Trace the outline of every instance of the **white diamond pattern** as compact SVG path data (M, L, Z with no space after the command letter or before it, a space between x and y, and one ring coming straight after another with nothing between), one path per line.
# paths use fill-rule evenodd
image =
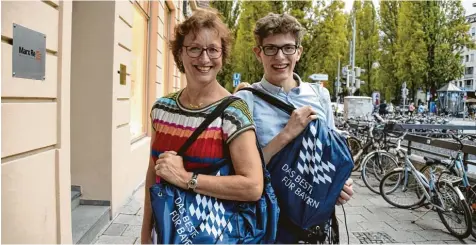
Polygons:
M212 234L215 238L219 237L220 241L223 241L222 233L227 229L229 233L234 229L231 223L226 220L225 215L225 209L222 202L215 198L196 194L195 203L190 204L189 209L191 216L195 216L198 221L202 221L199 227L202 232L206 232L210 235ZM219 173L216 175L219 176Z
M299 154L298 165L297 167L301 174L307 175L312 174L313 178L313 182L320 184L332 183L332 180L328 174L335 171L335 166L329 162L325 162L321 161L322 149L322 143L319 139L317 133L317 128L313 125L311 125L310 128L312 135L311 137L304 137L302 141L302 146L301 150Z

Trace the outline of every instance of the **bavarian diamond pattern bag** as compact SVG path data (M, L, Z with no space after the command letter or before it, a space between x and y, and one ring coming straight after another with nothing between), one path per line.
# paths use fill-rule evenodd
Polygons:
M286 221L291 226L296 226L304 230L309 230L326 223L330 219L341 191L346 181L350 177L354 163L345 138L327 126L324 121L319 119L310 122L305 130L289 144L272 157L267 166L272 178L272 185L278 200L281 211L280 222ZM255 95L286 112L290 115L295 108L272 96L255 89L249 87L241 89L251 91Z
M155 230L158 244L214 244L218 243L231 244L246 243L250 244L265 243L274 243L275 241L279 211L276 198L270 182L270 176L264 166L264 161L261 150L259 150L261 158L265 182L262 197L256 202L245 202L225 200L199 194L192 191L182 189L161 181L150 188L151 205L153 212ZM205 120L193 133L177 153L182 156L190 146L210 123L223 113L225 109L229 104L238 99L237 97L231 97L224 100ZM233 166L228 153L227 156L218 163L203 169L197 169L195 173L222 176L234 174Z

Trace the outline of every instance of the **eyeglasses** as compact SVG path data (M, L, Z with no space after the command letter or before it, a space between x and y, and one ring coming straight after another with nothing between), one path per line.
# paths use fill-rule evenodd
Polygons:
M296 45L288 45L290 44L279 47L274 45L260 46L266 56L273 56L277 54L280 49L284 55L292 55L296 53L297 49L300 46Z
M206 47L204 48L196 46L182 46L186 48L186 52L189 57L194 58L200 57L205 50L207 54L210 59L216 59L221 57L222 53L222 48L214 47Z

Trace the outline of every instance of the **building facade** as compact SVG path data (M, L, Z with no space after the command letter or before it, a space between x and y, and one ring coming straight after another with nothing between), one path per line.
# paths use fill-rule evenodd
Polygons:
M41 1L2 1L2 103L2 243L84 243L92 241L96 232L118 213L119 209L144 180L146 169L148 165L151 128L149 117L150 108L157 98L182 88L186 85L185 77L178 71L168 44L176 24L197 7L196 1ZM39 80L17 77L13 72L21 66L13 61L17 52L13 48L21 39L14 28L18 25L45 35L46 42L45 58L44 78Z
M474 95L474 93L476 90L476 75L475 71L476 67L476 49L464 49L462 56L462 63L464 66L464 76L457 80L453 81L453 84L462 90L466 91L469 93ZM473 41L476 40L476 14L473 14L466 17L467 21L470 25L469 35L470 35Z

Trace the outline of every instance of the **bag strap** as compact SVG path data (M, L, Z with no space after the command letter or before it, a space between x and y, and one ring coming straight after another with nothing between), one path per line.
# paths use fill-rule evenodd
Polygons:
M255 95L259 97L270 104L280 109L290 115L291 115L295 108L294 106L290 105L275 97L266 93L251 87L246 87L241 89L238 91L245 90L252 92Z
M195 130L192 134L180 148L177 153L180 156L184 156L184 154L188 149L196 140L203 131L217 118L222 115L222 114L227 107L232 103L237 100L239 100L239 98L234 96L229 96L222 101L205 119Z

